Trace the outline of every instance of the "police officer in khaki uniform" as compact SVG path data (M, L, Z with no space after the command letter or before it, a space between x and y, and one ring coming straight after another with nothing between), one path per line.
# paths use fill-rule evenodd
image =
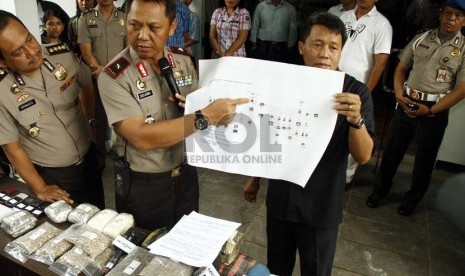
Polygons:
M78 22L78 41L83 59L90 67L94 78L95 94L95 112L97 128L96 137L97 147L100 155L99 158L100 167L104 167L106 151L105 142L111 139L111 129L109 129L107 118L102 105L99 92L97 86L96 79L105 65L117 55L126 45L126 13L122 10L115 7L113 0L97 0L98 4L94 9L90 9L83 13Z
M58 44L42 48L17 17L5 11L0 11L0 26L5 26L0 32L0 90L2 94L0 101L0 142L13 166L39 199L50 202L62 199L72 202L89 202L100 207L104 206L102 184L96 161L96 152L90 138L88 123L86 117L94 115L89 113L84 116L79 98L79 87L89 87L91 77L89 68L81 64L65 44ZM85 99L94 95L80 95Z
M204 129L210 124L218 125L227 123L231 120L237 104L248 102L248 99L219 99L194 114L182 116L175 103L165 79L161 75L157 61L164 57L168 60L182 95L176 94L182 105L186 94L198 88L198 78L190 57L177 51L164 46L168 38L173 32L176 26L175 14L176 4L174 0L154 0L150 1L136 0L128 4L128 39L130 46L119 54L101 73L98 81L103 103L110 122L117 133L116 150L129 163L130 169L127 177L120 165L116 166L116 202L117 210L134 214L136 225L149 229L164 227L171 227L184 215L198 209L199 203L198 177L195 168L185 164L183 157L183 139L199 129Z
M394 80L395 93L398 107L394 116L387 144L384 149L380 171L376 178L374 190L367 200L367 205L371 208L377 207L380 201L389 191L392 185L392 180L412 138L417 134L418 140L418 147L412 177L411 189L406 192L397 213L406 216L412 214L417 204L423 197L428 188L437 155L448 121L448 109L465 97L465 70L464 66L465 46L465 37L459 32L465 24L465 0L449 0L443 4L440 13L440 28L431 30L417 36L405 47L399 56L400 61L395 71ZM411 68L408 79L405 77Z

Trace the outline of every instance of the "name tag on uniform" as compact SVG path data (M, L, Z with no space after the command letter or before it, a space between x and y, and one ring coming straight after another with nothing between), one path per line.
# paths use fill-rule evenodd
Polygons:
M29 101L18 106L19 111L22 111L36 104L36 103L35 99L33 99Z
M137 94L139 100L141 100L145 98L149 97L153 95L152 90L148 90L150 91L147 91Z
M442 68L438 69L436 81L439 82L445 82L447 75L447 70L445 69Z

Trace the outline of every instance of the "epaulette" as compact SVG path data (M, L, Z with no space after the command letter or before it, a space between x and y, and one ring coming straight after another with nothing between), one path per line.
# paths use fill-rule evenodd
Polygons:
M123 57L121 57L106 67L105 70L113 79L117 78L128 66L129 68L130 63L128 60Z
M94 10L95 9L92 8L85 10L81 12L81 14L79 18L80 19L84 18L86 15Z
M1 69L0 70L0 83L8 74L5 70Z
M48 52L50 55L54 55L71 52L71 51L66 43L58 43L60 44L56 44L49 46L45 47L45 48Z
M191 55L190 51L186 48L171 46L170 47L169 45L168 50L173 53L180 54L188 56L192 56Z

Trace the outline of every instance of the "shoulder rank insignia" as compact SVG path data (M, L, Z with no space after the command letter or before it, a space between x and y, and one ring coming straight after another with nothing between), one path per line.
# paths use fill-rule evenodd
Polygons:
M130 62L126 59L123 57L121 57L106 67L105 70L111 77L115 79L116 78L130 65Z
M185 48L180 47L168 46L170 52L171 50L171 52L184 55L191 56L191 54L189 50Z
M81 12L81 14L79 18L80 20L87 16L87 14L91 13L91 11L92 13L94 9L92 8L85 10Z
M55 44L50 46L45 47L50 55L55 55L59 54L66 53L70 52L70 50L66 43L60 43L59 44Z
M8 74L5 70L1 69L0 70L0 81L2 81Z

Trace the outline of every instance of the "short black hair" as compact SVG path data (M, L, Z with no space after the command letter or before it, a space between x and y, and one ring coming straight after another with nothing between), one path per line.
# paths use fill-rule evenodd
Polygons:
M165 14L169 19L171 23L174 19L175 19L176 15L177 2L174 0L128 0L126 3L126 7L127 13L129 13L133 2L135 1L139 1L147 3L151 2L163 5L166 7Z
M14 20L20 23L23 27L27 29L27 28L24 24L18 17L11 13L4 10L0 10L0 33L2 33L6 28L10 21ZM0 59L2 59L4 58L0 50Z
M343 47L347 39L347 35L346 30L344 24L340 19L340 18L330 13L326 12L319 12L321 13L316 13L309 17L305 21L301 27L300 36L300 42L304 42L310 34L312 29L314 25L321 25L333 31L337 34L341 34L342 38L342 45Z

